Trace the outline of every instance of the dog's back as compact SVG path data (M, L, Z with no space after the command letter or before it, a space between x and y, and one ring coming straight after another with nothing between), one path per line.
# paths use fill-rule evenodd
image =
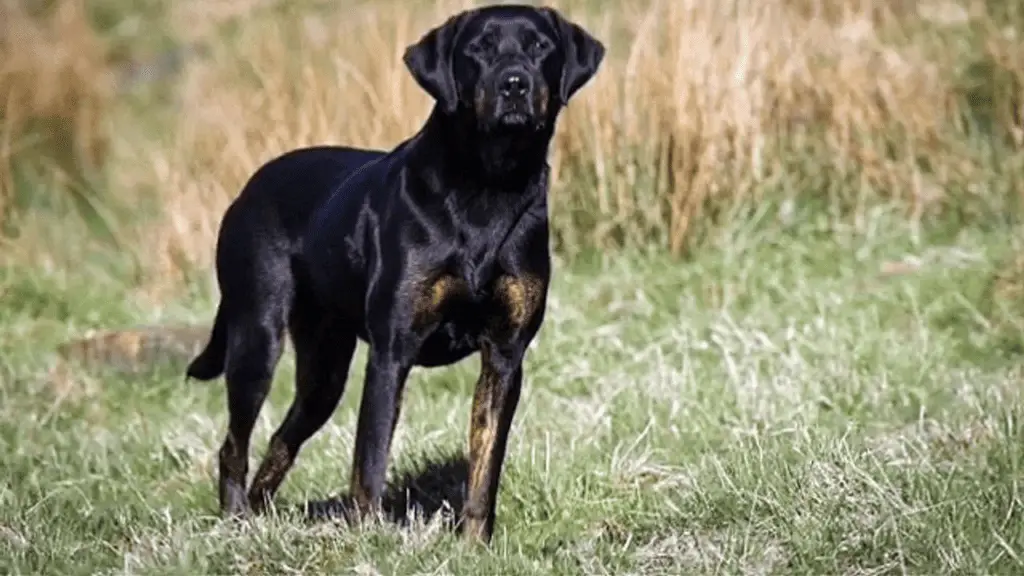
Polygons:
M295 295L290 259L301 251L306 226L311 216L336 188L362 166L385 155L381 151L340 146L314 146L289 151L266 162L250 178L225 213L220 228L216 251L217 276L221 297L210 338L205 348L190 364L186 372L188 377L203 380L210 380L222 375L224 368L229 326L242 317L266 317L287 309L289 300Z
M251 228L258 226L268 232L272 231L281 239L287 238L290 242L300 242L309 218L317 208L342 182L363 165L384 155L381 151L338 146L314 146L289 151L269 161L253 174L225 215L221 231L221 237L236 232L235 228ZM241 241L233 238L232 243Z

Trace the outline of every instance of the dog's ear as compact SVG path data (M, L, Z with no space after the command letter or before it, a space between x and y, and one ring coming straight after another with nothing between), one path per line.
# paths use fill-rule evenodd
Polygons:
M458 93L453 71L453 53L455 41L466 17L466 12L451 17L441 25L429 31L417 42L407 47L403 56L403 62L419 85L438 102L447 113L455 112L458 104Z
M557 29L565 58L560 82L559 95L563 105L595 75L605 55L605 48L603 44L580 26L566 19L556 10L552 8L545 8Z

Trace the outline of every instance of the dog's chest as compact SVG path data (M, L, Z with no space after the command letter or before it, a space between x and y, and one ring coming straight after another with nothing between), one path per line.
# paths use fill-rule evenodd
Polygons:
M543 285L536 276L513 270L522 270L523 248L534 243L531 234L543 234L544 229L525 225L523 217L535 200L530 195L474 191L449 195L446 201L446 217L435 221L424 245L429 263L422 261L417 290L416 314L419 325L436 327L471 338L484 333L525 325L540 303Z
M461 298L474 302L481 302L486 300L489 286L500 273L500 266L498 262L498 251L500 247L490 245L475 238L465 238L465 233L460 231L457 246L449 258L444 271L453 277L460 285Z
M464 297L474 301L485 301L489 292L488 288L502 275L500 261L506 248L506 242L513 233L528 202L507 195L493 196L486 194L476 194L476 200L459 207L453 207L448 235L449 239L443 266L444 271L454 277L463 287Z
M468 336L476 336L486 333L495 334L517 329L527 324L538 309L543 296L544 287L540 279L533 275L524 273L518 274L500 273L493 276L475 290L462 278L454 274L442 272L423 284L415 306L417 322L420 326L442 326Z
M510 272L507 262L515 259L515 255L503 253L509 248L495 241L491 243L468 239L449 254L444 263L429 270L420 286L420 296L416 308L422 321L429 324L444 324L466 334L477 334L501 327L515 327L525 324L537 307L543 287L539 279L532 274Z

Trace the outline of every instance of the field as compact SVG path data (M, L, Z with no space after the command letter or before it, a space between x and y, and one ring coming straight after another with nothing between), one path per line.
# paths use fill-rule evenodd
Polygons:
M218 219L252 168L283 149L324 141L390 147L421 123L430 104L399 65L400 49L461 3L328 2L54 1L0 7L0 288L0 572L12 574L204 573L509 574L747 574L1018 573L1024 570L1024 446L1021 354L1024 350L1024 225L1019 207L1024 176L1024 9L998 2L888 2L773 0L759 3L649 0L634 5L578 0L557 3L609 44L609 61L562 118L552 159L555 277L548 318L531 353L499 498L497 531L490 549L466 547L443 522L458 504L472 388L479 362L412 373L393 449L389 504L402 520L359 529L300 517L299 504L327 499L346 486L365 357L360 347L342 405L330 423L306 445L279 495L277 513L240 526L216 519L215 460L226 420L222 382L184 382L181 353L155 345L76 356L55 351L94 330L207 325L217 298L210 268ZM294 366L287 352L254 436L254 460L291 401Z

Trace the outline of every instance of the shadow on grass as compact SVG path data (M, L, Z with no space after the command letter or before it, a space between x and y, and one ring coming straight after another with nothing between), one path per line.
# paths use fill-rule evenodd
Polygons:
M429 523L440 513L444 525L449 529L455 529L462 512L469 469L468 460L461 454L451 453L420 458L404 470L398 471L387 484L382 499L382 510L387 520L406 527L414 518L419 522ZM323 521L341 519L351 523L353 506L351 496L345 494L340 496L322 500L309 501L303 505L301 512L309 521Z

